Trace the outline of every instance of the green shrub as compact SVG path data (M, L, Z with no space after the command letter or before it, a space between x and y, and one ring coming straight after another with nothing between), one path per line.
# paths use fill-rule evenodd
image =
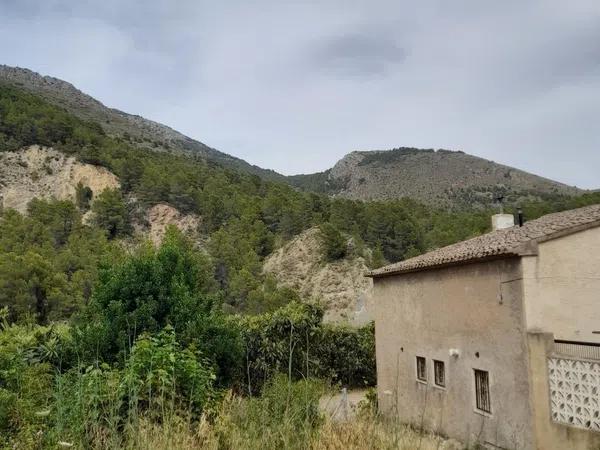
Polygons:
M320 225L320 230L322 245L322 249L325 260L330 261L335 261L346 256L348 248L347 244L347 240L339 230L335 226L328 222Z
M274 312L250 317L238 316L229 320L238 328L243 342L245 369L237 384L245 391L252 395L260 392L264 383L277 374L285 374L292 379L302 379L308 377L320 377L352 387L376 384L374 328L373 324L357 329L341 326L322 324L323 312L317 305L293 302Z
M84 186L81 181L77 184L76 189L75 198L77 207L82 211L86 211L89 209L91 200L93 196L93 192L89 186Z
M345 386L354 387L375 386L376 380L375 342L374 323L358 328L354 328L342 325L326 324L319 328L317 343L313 348L314 357L318 362L316 377L326 378Z
M129 214L127 206L121 192L117 189L106 189L97 196L92 206L93 220L95 225L106 232L109 240L129 233L131 228Z
M13 445L24 445L36 442L39 438L39 434L44 432L48 426L48 414L52 396L52 366L47 362L52 357L44 358L47 352L43 350L44 340L49 335L50 329L45 327L8 325L5 320L0 327L0 447L14 448Z
M125 371L128 385L133 384L139 400L151 407L156 403L157 410L162 410L167 403L176 405L182 409L190 409L198 415L215 397L215 391L213 386L216 376L208 359L193 345L187 348L182 348L176 339L175 330L168 325L164 330L155 335L144 335L139 338L134 345Z
M55 393L50 424L49 441L63 440L84 448L95 447L121 448L127 436L124 430L135 431L141 417L158 422L166 422L179 415L196 421L202 412L211 407L217 397L217 392L213 385L215 375L210 362L193 346L183 348L178 344L173 327L168 327L152 336L143 335L134 344L130 355L122 369L103 363L73 369L55 378Z
M241 353L237 331L227 327L214 287L211 263L204 254L193 250L192 245L176 228L169 228L158 250L150 245L145 246L118 264L103 268L89 307L80 320L75 333L81 345L79 350L84 360L120 361L127 354L132 344L141 334L158 332L168 325L172 325L180 343L187 345L196 344L200 350L216 364L219 383L229 383L241 365Z

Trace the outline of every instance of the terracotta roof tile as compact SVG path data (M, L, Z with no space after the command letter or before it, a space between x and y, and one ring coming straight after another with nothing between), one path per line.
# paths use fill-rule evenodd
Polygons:
M521 227L517 226L492 232L464 241L429 252L425 254L371 271L366 276L375 277L424 270L431 268L488 258L521 255L526 245L530 243L537 243L577 231L582 228L590 228L594 226L600 226L600 203L577 209L546 215L538 219L527 222Z

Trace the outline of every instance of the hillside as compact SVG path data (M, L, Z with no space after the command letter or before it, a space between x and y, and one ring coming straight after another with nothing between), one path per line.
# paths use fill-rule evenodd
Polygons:
M333 262L324 262L322 254L318 228L312 228L300 234L284 246L277 250L266 259L264 267L265 272L274 275L279 284L294 289L304 298L320 301L325 309L325 321L342 321L358 324L367 322L370 317L368 313L372 284L372 280L363 276L368 270L365 259L359 256L352 256Z
M60 292L67 300L56 297L48 305L19 284L0 284L0 295L7 299L20 298L15 318L36 307L40 318L63 317L85 305L97 280L99 258L113 253L112 248L122 240L131 241L140 230L157 242L170 224L176 224L202 240L197 257L206 261L207 288L232 312L257 313L274 310L296 299L320 298L325 300L330 317L349 318L361 285L349 283L349 278L360 278L363 263L351 256L321 266L317 242L305 260L293 261L296 250L306 236L302 233L325 224L335 235L351 237L360 254L371 254L371 266L399 261L426 251L480 234L489 228L491 211L468 208L454 212L433 208L410 199L365 202L299 191L284 183L269 181L240 170L236 171L184 152L158 151L109 133L95 120L84 120L29 90L0 83L0 155L2 159L1 188L7 208L0 222L7 220L3 238L9 252L0 256L0 278L29 280L27 270L15 275L15 257L23 258L24 264L43 262L51 286L47 292ZM525 217L531 219L545 213L598 202L598 193L524 205ZM80 182L91 191L91 204L55 202L50 198L72 200L75 187ZM71 255L80 252L81 245L89 245L93 258L85 256L76 279L72 277ZM37 202L27 212L29 218L9 211L10 206L25 212L27 202L35 196L51 200ZM80 216L88 213L89 206L95 220L79 228ZM264 264L274 260L277 271L265 272ZM22 230L35 231L22 242ZM301 293L290 291L290 285ZM45 240L40 241L40 230Z
M271 170L264 169L250 164L245 161L214 149L182 134L165 125L103 105L101 102L84 93L68 82L49 76L43 76L29 69L0 65L0 82L23 89L40 96L50 103L61 107L81 119L98 123L109 136L123 138L136 147L159 151L176 152L198 156L230 168L241 170L267 179L282 180L282 176Z
M0 207L15 209L22 213L26 212L28 203L34 198L45 199L51 199L75 201L76 188L79 182L90 188L93 192L98 193L106 189L112 189L119 188L120 184L118 178L105 168L79 162L73 157L69 157L53 149L33 145L19 152L12 152L0 153Z
M581 190L510 167L460 152L403 148L386 151L356 151L347 155L330 169L323 172L306 175L284 176L272 170L261 168L190 138L165 125L108 107L65 81L36 73L31 70L0 65L0 82L29 91L64 109L78 118L98 124L108 136L115 137L138 149L192 155L228 168L259 176L267 180L285 182L302 190L361 200L386 200L407 197L438 207L491 206L496 195L504 195L507 202L512 203L581 194Z
M288 178L291 184L303 189L326 193L345 198L364 200L385 200L408 197L430 205L442 207L492 207L495 197L502 195L507 203L512 203L540 200L552 197L568 197L581 194L582 190L507 166L457 151L405 148L399 148L387 151L356 151L347 155L326 172L309 175L299 175Z

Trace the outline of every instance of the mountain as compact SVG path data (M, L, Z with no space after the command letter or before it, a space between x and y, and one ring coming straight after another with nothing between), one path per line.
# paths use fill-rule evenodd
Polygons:
M483 233L489 228L491 210L467 208L456 211L435 208L401 196L417 196L425 187L445 185L457 182L478 187L497 184L499 168L504 186L516 179L514 191L545 190L550 201L522 204L526 220L551 212L599 202L600 193L572 197L556 195L570 188L477 158L454 152L403 149L387 152L354 152L325 173L287 179L302 189L280 182L273 182L252 173L251 166L230 157L193 140L195 150L176 146L189 139L164 126L106 108L62 81L41 78L29 71L5 68L3 73L16 74L7 82L0 81L0 299L16 299L23 305L36 305L40 320L74 312L91 297L102 260L123 250L135 249L141 238L158 242L172 224L186 232L194 243L195 258L206 260L206 284L228 310L255 313L275 309L294 299L319 299L326 307L327 319L355 321L366 314L354 314L370 302L361 273L368 269L409 257ZM373 186L371 196L395 198L390 201L373 202L342 199L361 187ZM402 179L397 174L409 169L414 191L397 189ZM28 284L43 272L44 289L30 289ZM52 291L52 301L35 297ZM327 191L332 198L304 190Z
M137 148L197 156L228 168L259 176L265 180L285 182L301 190L328 194L344 198L364 200L384 200L407 197L438 207L489 207L498 195L503 195L508 203L578 195L584 191L510 167L460 152L441 150L402 148L385 151L356 151L347 155L326 172L306 175L285 176L274 171L256 166L186 136L162 124L108 107L65 81L36 73L27 69L0 65L0 81L31 92L60 107L81 119L99 124L108 135L124 139Z
M26 90L43 98L47 101L65 109L70 113L84 120L98 123L109 136L124 138L137 147L160 151L177 152L199 156L207 160L216 162L226 167L260 176L265 179L283 181L284 177L276 172L250 164L243 160L219 151L184 135L165 125L144 118L140 116L126 113L119 110L107 107L97 100L79 90L68 82L49 76L43 76L29 69L0 65L0 81L13 86Z
M503 196L507 203L541 200L546 198L567 197L582 194L582 190L520 170L458 151L408 148L399 148L386 151L356 151L347 155L327 171L315 174L290 176L287 181L301 189L324 193L345 198L364 200L386 200L404 197L409 197L429 205L444 207L454 206L465 207L479 206L484 207L492 205L497 197Z

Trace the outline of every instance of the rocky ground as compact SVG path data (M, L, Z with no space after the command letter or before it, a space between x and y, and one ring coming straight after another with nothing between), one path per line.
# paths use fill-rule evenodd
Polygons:
M164 203L159 203L148 209L146 213L146 219L148 223L148 227L146 231L148 238L156 245L160 243L169 225L174 225L186 234L194 238L198 238L198 231L201 221L199 216L191 214L183 214L178 210L172 206Z
M17 152L0 153L0 194L4 208L12 208L22 212L26 211L28 203L34 198L55 198L61 200L74 200L76 187L79 182L86 186L90 187L95 195L108 188L116 188L120 185L117 177L105 168L79 162L75 159L53 149L34 145Z

